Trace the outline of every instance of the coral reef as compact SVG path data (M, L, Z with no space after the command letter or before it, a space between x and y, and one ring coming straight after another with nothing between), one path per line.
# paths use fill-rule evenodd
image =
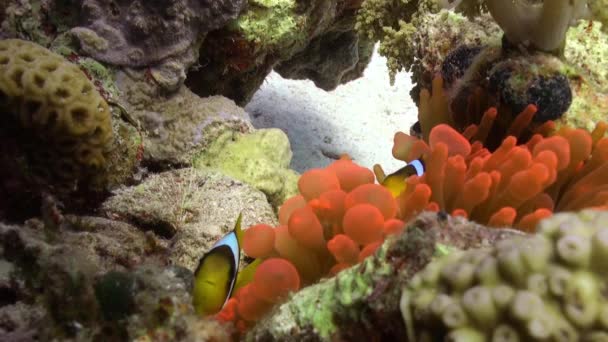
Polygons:
M113 134L109 106L82 71L76 66L61 57L33 43L20 40L2 40L0 44L0 80L2 108L11 114L3 126L2 136L12 136L25 149L28 156L29 172L57 185L83 182L93 184L105 181L107 151L112 145Z
M0 340L120 340L153 341L190 340L384 340L519 338L531 340L559 334L559 338L606 340L606 286L603 272L605 212L558 213L589 208L608 209L608 151L607 124L601 121L607 108L606 0L587 1L409 0L317 0L123 1L0 0L0 38L21 38L0 41L0 110L7 115L0 129L0 165L0 201ZM255 130L242 107L273 68L286 77L310 79L326 91L361 75L377 40L393 74L410 69L417 86L412 92L419 106L419 122L411 135L396 133L393 155L402 161L422 160L426 173L407 178L400 193L375 183L374 174L344 156L326 168L306 171L301 177L288 168L293 154L285 134L277 129ZM199 317L193 308L192 273L204 252L230 229L240 214L244 219L242 266L253 265L239 276L235 293L215 317ZM595 21L583 22L571 29L585 10Z
M248 183L265 194L276 209L288 198L294 195L297 191L296 187L298 175L295 171L289 169L292 153L289 140L284 132L278 129L262 129L246 134L228 131L219 136L206 148L199 152L193 160L193 167L198 168L210 168L218 170L227 175Z
M399 309L399 301L401 290L416 273L431 261L434 255L438 256L455 249L466 249L490 246L496 242L521 233L509 230L487 229L461 218L445 216L426 212L410 222L404 232L386 240L372 257L365 259L362 263L341 272L332 278L322 280L317 284L304 288L273 310L245 335L245 341L270 340L279 341L314 340L328 341L333 340L404 340L406 331Z
M146 7L141 1L132 2L122 1L110 3L95 0L79 1L77 6L58 0L33 0L26 3L11 1L5 12L6 16L0 31L0 37L17 37L31 39L45 46L55 44L57 40L77 38L76 54L86 54L119 68L141 68L166 91L172 92L178 89L187 78L188 86L199 96L224 95L234 100L240 105L244 105L258 88L272 67L284 62L297 69L297 61L288 61L297 53L313 55L320 53L317 43L307 48L313 39L339 32L352 36L353 21L359 2L315 0L298 3L292 0L260 0L246 2L242 0L160 2ZM329 63L324 77L329 83L345 82L360 76L369 56L365 53L373 43L368 42L352 49L362 53L350 54L350 63ZM336 61L345 55L330 48L323 51L327 57Z
M151 3L140 1L110 1L84 0L81 5L80 14L81 26L71 29L79 39L83 50L96 59L110 64L133 67L141 67L157 64L171 57L188 53L192 54L198 43L206 33L219 28L237 17L246 2L242 0L200 1L163 1Z
M608 126L600 123L592 134L582 129L561 128L551 137L535 134L527 144L516 146L517 139L510 135L492 154L478 141L472 144L464 136L445 124L438 124L427 134L428 144L402 133L396 135L393 153L396 158L407 162L420 157L425 161L427 172L421 176L411 176L405 180L407 186L396 198L386 189L373 183L373 173L343 158L324 169L315 169L305 172L298 182L300 194L287 200L279 211L280 226L273 229L269 226L255 226L245 237L244 251L249 256L262 259L277 257L290 261L295 267L302 285L312 284L326 274L334 274L363 260L377 249L386 236L402 231L404 224L423 210L444 211L456 216L465 216L480 223L495 227L513 226L521 230L532 232L539 221L555 212L606 206L605 180L600 179L606 165L604 147L608 142L604 135ZM221 319L236 321L237 326L246 327L270 309L274 301L265 300L255 289L261 286L254 282L239 291L220 315ZM514 133L528 124L520 120L509 132ZM521 115L530 122L535 111L528 111Z
M172 249L168 256L171 262L194 271L202 253L210 248L216 240L232 229L236 218L239 214L243 215L244 227L263 222L276 223L276 217L264 194L245 184L214 171L186 168L152 175L139 185L119 190L102 204L102 210L108 217L130 222L147 230L151 230L160 236L173 239Z
M358 14L356 27L359 32L371 39L380 41L379 53L387 57L387 63L392 80L397 72L413 70L415 82L427 87L430 82L430 78L425 71L432 70L430 75L439 70L434 68L441 64L447 55L454 47L455 40L460 45L485 45L499 41L502 32L496 23L486 16L481 16L468 20L459 14L448 11L442 11L438 13L439 7L432 1L411 1L395 3L383 0L367 0L362 3L361 9ZM417 102L417 91L412 97Z
M541 223L538 236L508 239L498 242L494 247L475 250L462 253L454 252L431 263L411 280L403 292L400 306L407 330L408 341L426 341L447 339L455 341L482 341L492 339L538 341L550 339L573 341L594 341L608 339L608 324L604 317L607 303L606 292L606 273L604 265L607 245L605 227L608 217L605 212L584 211L577 214L559 214Z
M358 18L357 27L361 33L375 40L380 40L380 53L388 58L388 64L391 74L404 70L413 72L413 81L417 84L411 92L412 97L417 103L421 89L431 87L432 80L440 70L453 49L480 46L489 52L463 64L468 65L468 75L464 74L449 92L450 104L454 98L460 105L460 112L465 112L468 96L480 86L487 94L489 89L486 81L487 73L499 62L524 67L515 73L526 75L532 75L547 66L560 74L560 83L564 83L563 77L567 78L573 97L572 105L557 123L592 130L596 122L600 120L606 108L605 75L602 55L606 53L605 47L608 36L602 29L605 25L597 22L583 22L574 29L563 31L568 42L558 50L560 61L534 49L525 52L518 43L503 39L501 29L492 19L483 2L461 1L455 12L443 10L438 12L439 8L431 1L410 1L398 3L382 0L368 0L363 2ZM511 109L513 115L521 111L521 107L535 101L539 96L526 96L518 101L519 105ZM537 31L556 32L550 25L545 25ZM563 111L568 101L551 111ZM543 92L547 92L553 86L545 84ZM453 79L447 79L446 86L452 87ZM600 10L592 18L600 20ZM539 83L528 83L535 88ZM560 91L552 97L559 98ZM595 6L596 2L590 2L590 7ZM554 118L560 115L553 114L548 116ZM517 22L514 15L511 23ZM481 114L488 108L481 108ZM451 2L443 0L443 5ZM521 24L523 29L528 24Z

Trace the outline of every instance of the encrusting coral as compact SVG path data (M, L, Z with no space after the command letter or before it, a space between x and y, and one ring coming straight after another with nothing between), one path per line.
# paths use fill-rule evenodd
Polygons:
M608 218L608 212L587 210L576 214L559 214L542 222L539 227L539 234L532 237L517 237L501 241L492 247L463 252L455 251L430 263L412 279L403 292L400 306L407 332L407 341L433 341L438 340L461 341L543 341L547 340L570 341L603 341L608 339L608 305L605 261L608 254L608 230L605 225Z
M63 184L87 179L91 184L104 180L107 153L113 140L110 111L108 105L93 84L79 68L62 57L34 43L16 39L0 40L0 109L8 115L2 125L2 135L13 136L26 151L29 164L29 172L37 176Z
M219 28L237 17L246 2L242 0L233 0L193 1L187 0L152 2L136 1L111 1L86 0L82 2L80 18L82 26L71 30L79 38L83 50L97 59L111 64L138 67L153 65L175 56L192 54L206 33Z

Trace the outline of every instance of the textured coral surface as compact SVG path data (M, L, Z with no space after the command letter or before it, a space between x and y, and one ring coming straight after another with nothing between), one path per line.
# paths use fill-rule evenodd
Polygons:
M499 242L494 247L464 252L454 252L431 263L410 281L401 298L401 311L406 325L408 341L432 341L446 339L452 341L482 341L491 340L514 341L542 341L549 340L572 341L599 341L608 339L608 301L605 263L608 251L608 212L584 211L577 214L559 214L541 223L538 236L511 239Z
M37 44L20 40L2 40L0 44L0 96L2 109L10 114L2 128L8 129L4 134L18 139L27 151L31 168L34 173L59 182L71 182L90 176L92 171L102 175L105 166L107 150L112 141L111 115L108 105L80 68Z
M73 30L79 38L84 50L97 59L111 64L131 66L145 66L157 63L168 57L181 54L192 48L194 43L200 39L199 35L203 35L226 24L230 20L235 19L245 3L243 0L221 0L139 1L122 0L116 1L85 0L82 4L82 16L83 26Z

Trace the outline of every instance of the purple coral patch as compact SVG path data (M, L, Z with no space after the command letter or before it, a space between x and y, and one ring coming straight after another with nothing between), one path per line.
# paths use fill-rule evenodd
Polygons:
M73 31L80 40L83 50L92 57L110 64L134 67L141 67L159 63L168 57L184 54L189 51L200 37L210 31L221 27L231 20L236 18L247 2L243 0L161 0L157 1L129 0L83 0L80 26Z

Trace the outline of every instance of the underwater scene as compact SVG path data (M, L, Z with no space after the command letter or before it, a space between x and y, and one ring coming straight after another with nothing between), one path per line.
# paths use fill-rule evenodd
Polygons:
M0 0L0 118L0 212L0 341L211 341L293 341L608 342L608 0Z

